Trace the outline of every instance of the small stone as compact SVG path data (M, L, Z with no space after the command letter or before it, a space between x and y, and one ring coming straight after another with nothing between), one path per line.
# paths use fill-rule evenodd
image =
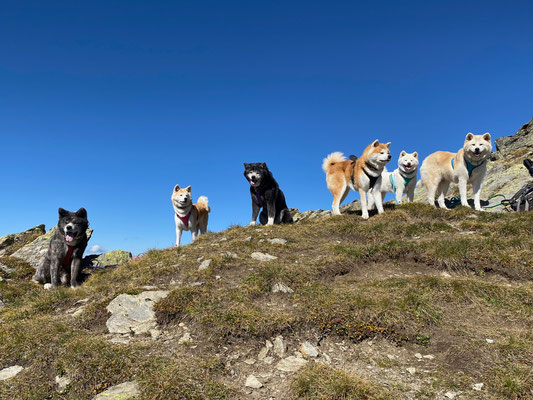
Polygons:
M178 341L178 344L181 345L187 345L192 343L193 341L191 337L190 333L186 332Z
M269 356L267 357L266 357L262 360L265 364L269 364L270 366L274 360L274 358Z
M282 245L287 243L287 240L280 238L274 238L272 239L267 239L267 241L273 244L282 244Z
M288 372L295 372L297 371L305 365L308 361L303 358L299 357L291 356L281 360L277 365L276 368L281 371Z
M258 252L254 252L251 254L251 258L252 258L259 261L269 261L277 259L278 257L270 255L270 254Z
M201 262L204 258L204 256L201 256L197 258L197 262Z
M406 370L412 375L414 375L416 372L416 368L412 367L406 368Z
M136 382L126 382L119 385L114 386L99 394L92 400L126 400L131 399L140 394L138 386Z
M318 357L319 353L315 346L313 346L310 342L306 341L300 345L299 350L302 354L313 358Z
M476 390L477 391L481 391L484 385L484 383L477 383L472 385L472 389Z
M488 344L493 344L494 342L494 340L492 339L487 338L486 341Z
M266 340L265 345L260 351L257 358L260 360L263 360L268 354L273 345L269 340Z
M283 340L283 337L280 335L275 338L273 345L273 350L274 354L281 358L285 356L286 351L286 347L287 347Z
M451 275L449 273L445 272L441 272L441 274L440 275L445 278L451 278Z
M449 391L445 393L444 396L449 399L454 399L457 395L459 393L455 392Z
M247 387L253 388L254 389L258 389L264 386L263 385L254 375L249 375L246 380L245 385Z
M6 380L11 378L15 376L19 373L24 369L22 366L16 365L14 366L8 367L1 370L0 371L0 381Z
M273 292L271 293L276 293L280 292L283 293L292 293L295 291L286 285L282 283L278 282L273 285L271 291Z
M432 360L436 357L434 355L428 354L429 355L424 355L423 358L431 360Z
M419 358L419 360L423 358L423 357L421 353L417 353L414 355L418 360Z
M215 278L216 280L220 280L221 278L221 276L220 275L216 275Z
M244 360L244 364L245 363L248 365L252 365L256 363L256 360L252 358L247 358L249 359Z
M242 240L245 241L250 241L253 239L251 238L253 237L249 236L244 239Z
M152 339L155 340L161 335L161 331L158 329L151 329L149 332L151 336Z
M223 256L225 256L229 258L236 259L238 258L238 255L235 253L230 251L225 251L227 252L223 253Z
M212 261L211 259L209 259L202 261L202 262L198 268L199 271L206 270L210 265Z
M68 377L64 376L63 377L57 376L55 377L55 381L58 386L58 392L63 392L71 382L71 381Z

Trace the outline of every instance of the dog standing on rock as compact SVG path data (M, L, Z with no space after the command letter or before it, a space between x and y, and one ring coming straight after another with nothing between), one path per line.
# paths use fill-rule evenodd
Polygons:
M492 149L490 132L482 135L476 135L469 133L465 136L464 146L456 153L438 151L429 155L423 162L420 169L421 177L421 185L426 187L427 191L427 199L430 205L435 205L435 194L437 194L439 207L446 209L445 200L445 196L451 182L457 183L459 188L461 203L464 206L469 206L467 199L467 184L471 182L474 195L474 206L476 211L482 211L480 203L480 198L482 183L486 173L487 167L487 160L489 157Z
M326 174L326 178L327 186L333 196L332 211L332 215L340 215L340 205L344 200L348 194L350 189L359 192L363 219L368 219L369 215L367 205L367 195L374 187L376 191L372 194L379 213L384 212L380 190L381 182L381 174L386 164L390 161L391 157L389 149L391 142L384 144L375 139L364 151L361 157L355 160L347 160L342 153L338 152L331 153L323 161L322 167Z
M78 275L80 271L82 257L88 242L86 231L89 225L86 209L82 208L75 212L70 212L59 207L59 220L55 231L51 239L48 251L43 262L36 272L32 279L36 282L45 284L49 284L51 289L55 289L59 283L66 284L70 283L71 288L76 288L78 285Z
M258 214L262 207L259 217L260 224L269 225L284 223L293 223L292 216L287 206L284 194L265 163L244 163L244 175L250 185L250 192L252 204L252 215L250 225L255 225Z
M206 233L207 229L209 215L208 215L211 210L208 204L208 198L204 196L199 197L196 204L192 204L191 186L182 189L179 185L175 185L171 198L175 214L176 236L176 247L180 246L181 237L183 231L191 231L193 242L196 238L199 230L201 234Z

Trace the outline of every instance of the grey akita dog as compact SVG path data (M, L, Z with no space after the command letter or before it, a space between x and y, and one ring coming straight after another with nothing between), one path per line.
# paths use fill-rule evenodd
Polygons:
M59 283L68 284L73 288L78 286L78 276L83 255L88 242L86 233L89 223L87 219L87 213L85 209L81 208L75 212L71 212L59 207L59 220L55 231L51 239L48 251L42 264L33 277L33 280L39 283L50 283L50 288L56 288Z

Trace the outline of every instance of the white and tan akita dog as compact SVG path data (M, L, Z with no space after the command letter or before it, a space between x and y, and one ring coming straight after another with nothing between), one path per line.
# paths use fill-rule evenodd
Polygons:
M435 194L438 196L438 203L440 208L447 208L445 204L445 196L451 182L457 183L459 188L461 203L464 206L468 206L467 197L467 183L471 183L474 195L474 204L475 210L481 211L480 198L482 183L486 173L487 165L486 165L492 149L490 134L476 135L468 133L465 138L464 146L456 153L442 151L438 151L428 156L423 162L420 168L421 178L421 184L427 188L427 199L430 204L434 206Z
M191 231L193 241L195 240L198 234L198 229L203 235L207 230L208 218L208 214L211 210L208 204L208 198L204 196L199 197L196 204L192 204L191 186L181 189L179 185L175 185L171 198L175 213L176 235L176 246L180 246L181 236L183 231Z
M418 170L419 161L417 152L409 153L403 150L400 154L398 161L398 168L392 172L388 172L385 168L381 175L382 179L381 180L380 191L383 199L386 193L394 192L396 204L401 204L403 194L406 193L408 202L412 202L414 198L414 192L416 184L416 178ZM371 195L368 196L368 206L369 210L374 208L374 192L378 189L374 187L371 191Z
M381 181L381 174L386 164L390 161L391 157L389 149L390 143L383 144L375 139L364 151L361 157L355 160L347 160L341 152L330 153L323 161L322 167L326 174L326 178L327 186L333 196L332 211L332 215L340 215L340 211L339 206L346 197L350 190L359 191L363 219L369 219L367 204L367 193L374 187L379 188ZM384 212L382 202L382 197L378 190L374 199L376 205L379 213Z

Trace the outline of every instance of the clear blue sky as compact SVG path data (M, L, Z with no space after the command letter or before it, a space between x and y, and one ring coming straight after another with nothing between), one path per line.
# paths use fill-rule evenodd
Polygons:
M0 235L20 231L43 222L50 228L57 222L57 207L74 210L85 206L95 233L91 242L109 250L120 248L136 252L173 245L174 223L170 197L174 184L193 185L193 196L208 195L212 209L209 230L219 231L233 224L248 224L251 212L248 186L242 174L242 162L267 162L286 195L289 206L302 210L331 207L331 198L320 166L324 156L333 151L358 154L373 140L392 141L393 167L401 150L416 151L423 157L436 150L458 150L467 132L491 132L494 137L512 134L533 116L533 3L529 1L223 1L127 1L83 2L3 1L0 10Z

